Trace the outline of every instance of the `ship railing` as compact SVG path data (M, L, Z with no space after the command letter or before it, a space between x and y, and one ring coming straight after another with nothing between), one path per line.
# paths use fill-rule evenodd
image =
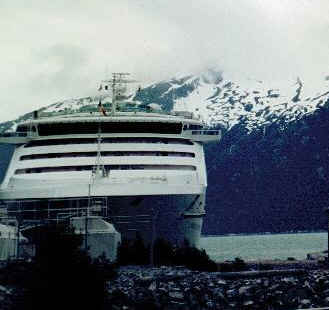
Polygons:
M134 112L135 114L139 112L143 113L152 114L154 113L162 115L171 116L177 116L186 119L190 119L199 120L199 118L191 112L185 111L173 111L169 112L165 110L159 109L153 109L147 106L135 105L131 103L124 103L122 104L118 104L116 112L118 114L128 112ZM75 117L79 117L84 115L87 116L103 116L103 112L99 112L97 105L93 105L95 106L83 107L78 111L63 110L50 112L40 112L39 118L58 117L66 116ZM104 103L103 106L108 113L106 115L111 116L111 103Z
M38 133L36 132L29 131L27 132L5 132L0 134L0 137L7 138L29 138L38 137Z
M182 134L183 136L188 137L192 140L198 141L201 142L217 142L220 140L221 136L221 131L219 130L184 130Z
M95 209L95 207L86 205L81 207L80 206L70 207L60 206L62 207L57 207L52 203L75 201L81 202L89 200L89 198L85 198L73 199L68 198L66 199L48 199L48 206L40 204L38 207L23 206L24 202L19 200L13 201L8 201L7 203L9 210L10 216L0 216L0 223L8 225L8 224L12 225L14 221L18 218L25 217L24 224L21 225L21 230L25 230L35 226L45 221L53 221L57 222L74 217L81 216L86 216L87 214L100 216L107 217L107 204L105 204L99 208ZM36 202L40 203L40 200L31 200L32 202ZM38 218L37 214L43 214ZM106 200L106 196L102 198Z
M207 135L220 136L221 132L220 130L192 130L191 134L194 135Z
M175 176L165 174L160 176L146 176L126 177L122 177L112 176L110 171L109 181L112 183L125 184L169 184L173 185L178 184L197 184L198 182L198 178L194 170L185 175Z
M37 132L33 132L30 131L26 132L9 132L1 133L0 136L0 143L19 144L26 143L35 137L39 136L38 135Z
M7 137L5 138L16 137L28 137L29 135L29 133L27 132L7 132L0 134L1 137Z

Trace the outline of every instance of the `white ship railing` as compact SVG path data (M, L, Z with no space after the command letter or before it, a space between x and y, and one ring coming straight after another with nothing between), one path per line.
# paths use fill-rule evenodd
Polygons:
M168 112L164 110L156 110L149 108L143 108L131 106L129 103L124 109L122 106L117 108L116 115L119 116L126 115L130 113L134 113L134 116L140 116L142 117L148 115L152 115L152 114L164 117L168 117L177 116L186 119L199 120L199 118L191 112L185 111L174 111ZM83 116L94 117L99 117L99 116L103 117L103 113L99 111L97 105L94 106L79 112L75 111L63 111L41 112L38 116L39 119L53 117L79 117ZM103 106L107 112L110 112L112 106L105 103ZM111 116L111 114L108 115Z
M7 137L5 138L14 137L27 137L28 135L28 133L26 132L7 132L0 134L0 137Z
M221 131L219 130L186 130L182 132L182 135L191 139L192 140L198 141L201 142L217 142L220 140L221 136Z
M169 134L161 135L162 138L168 137L177 138L181 137L201 142L218 142L221 137L221 130L185 130L180 134ZM0 134L0 143L19 144L26 143L34 139L42 138L45 139L50 137L46 136L39 136L37 132L8 132ZM103 138L110 137L159 137L161 136L157 133L104 133L102 135ZM87 138L97 136L94 134L70 134L68 135L55 135L51 138L76 137L83 137Z
M117 171L112 171L110 170L107 177L102 178L98 183L98 185L107 184L111 183L114 184L166 184L170 185L193 184L199 184L198 175L195 171L192 171L187 174L177 175L172 175L168 174L147 176L149 175L141 176L119 176ZM29 179L29 187L32 188L34 187L39 188L44 186L48 186L52 184L58 184L58 179L51 179ZM13 189L24 188L26 187L26 178L12 177L8 185L8 187ZM62 178L61 183L62 181L63 186L67 186L69 184L73 185L82 184L89 184L89 178L82 179L78 178ZM119 173L121 173L125 170L120 170ZM89 176L89 173L85 175Z
M38 137L38 134L36 132L32 132L28 131L30 132L9 132L1 133L0 136L0 143L17 144L23 144L28 142L35 137Z
M219 136L221 135L221 131L219 130L192 130L192 135L210 135Z

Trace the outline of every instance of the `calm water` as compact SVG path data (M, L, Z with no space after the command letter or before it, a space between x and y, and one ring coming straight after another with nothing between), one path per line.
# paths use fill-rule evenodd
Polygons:
M327 249L327 233L300 233L296 234L285 234L253 235L202 237L201 240L201 248L205 249L210 258L216 261L232 260L237 257L239 257L245 260L270 259L286 259L289 257L293 257L297 259L305 259L307 254L307 253L323 251Z

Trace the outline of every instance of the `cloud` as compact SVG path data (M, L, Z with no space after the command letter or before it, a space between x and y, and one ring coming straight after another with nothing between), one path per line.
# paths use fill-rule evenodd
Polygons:
M165 79L179 72L196 72L215 66L237 78L244 76L275 81L297 75L307 77L312 81L314 76L328 75L329 69L328 33L329 27L329 0L182 0L178 1L158 0L144 0L46 1L36 0L19 4L15 1L2 0L0 4L0 26L2 30L0 37L0 58L2 94L0 121L4 121L39 107L67 98L88 95L107 72L118 71L132 72L137 79L144 80Z
M88 73L85 69L89 62L88 57L87 50L77 46L57 44L34 55L35 71L32 77L27 82L29 83L31 92L42 95L45 94L56 94L60 92L68 93L68 94L76 92L78 95L78 89L82 83L86 82Z

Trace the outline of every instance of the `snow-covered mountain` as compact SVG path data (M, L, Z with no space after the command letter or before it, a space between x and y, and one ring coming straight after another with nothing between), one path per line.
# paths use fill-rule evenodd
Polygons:
M279 119L288 122L301 118L304 115L310 113L324 105L329 98L329 79L324 77L321 85L317 84L317 89L310 89L310 87L305 86L303 81L299 78L294 81L289 81L283 82L280 86L267 84L261 81L248 79L234 81L225 78L225 75L219 72L210 70L199 75L192 75L152 84L143 90L142 94L135 97L135 99L145 101L149 100L161 104L168 110L172 109L177 110L188 110L200 114L207 124L212 125L220 125L229 130L236 124L242 121L246 124L247 129L250 130L268 125L274 121Z
M142 87L141 91L131 90L129 100L145 104L156 103L161 105L164 110L187 110L199 115L210 126L220 126L228 130L243 121L248 131L268 125L278 120L288 122L300 119L303 115L312 113L329 101L329 76L323 77L322 82L317 84L316 89L311 89L300 77L293 81L287 81L274 85L262 81L243 78L237 81L227 78L221 71L208 70L200 74L178 76L165 81L155 82ZM99 95L76 99L70 99L55 103L41 109L42 113L51 114L84 111L96 106L101 95L104 103L112 101L110 96L103 93ZM0 131L11 129L14 124L30 116L25 114L24 116L12 122L0 124Z

